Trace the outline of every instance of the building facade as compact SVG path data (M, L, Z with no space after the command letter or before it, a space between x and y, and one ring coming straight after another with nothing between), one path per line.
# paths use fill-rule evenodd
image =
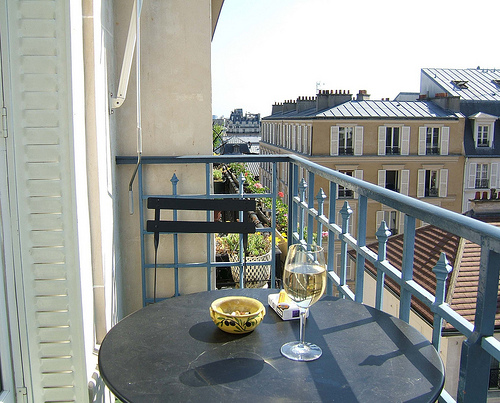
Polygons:
M465 125L463 142L465 161L462 212L468 211L472 200L477 199L479 194L481 198L485 197L490 198L490 192L497 193L500 186L499 180L500 146L500 69L422 69L420 98L430 100L452 110L461 112L465 118Z
M294 153L327 167L401 193L418 198L456 212L462 212L462 184L464 160L462 149L464 118L460 113L450 111L428 101L372 101L365 91L360 91L356 97L345 91L322 91L315 97L304 97L274 105L271 115L262 119L261 154ZM367 239L375 239L375 232L384 219L393 235L404 232L404 216L384 205L373 202L368 207ZM352 220L356 220L356 195L349 189L339 186L336 196L336 209L340 210L345 200L353 210ZM288 184L286 167L280 168L280 190L286 193ZM270 186L270 174L264 167L262 177L263 185ZM323 184L317 183L318 190Z

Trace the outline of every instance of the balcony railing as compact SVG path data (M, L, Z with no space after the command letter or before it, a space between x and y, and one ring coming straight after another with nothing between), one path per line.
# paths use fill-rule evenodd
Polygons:
M269 194L246 194L241 185L238 197L244 198L267 197L273 200L272 226L262 230L272 233L273 249L276 244L274 227L276 222L275 210L278 191L285 189L289 207L288 234L289 243L295 243L305 238L312 239L314 231L320 244L324 230L329 233L327 246L329 291L336 290L340 296L362 303L363 299L365 263L369 262L377 268L376 307L381 309L385 275L399 284L401 291L400 296L399 317L409 323L412 297L417 298L429 307L434 316L432 343L439 352L442 326L444 319L467 338L462 347L458 393L458 402L486 401L491 356L500 361L500 342L493 337L494 333L498 291L500 262L500 229L491 225L441 208L324 167L299 157L283 155L232 156L142 157L138 171L140 199L144 201L149 195L143 185L144 167L150 165L177 164L201 164L205 165L206 191L196 196L202 198L222 198L235 196L210 193L212 163L244 162L261 164L261 180L269 180ZM437 279L436 295L432 294L414 280L413 275L414 250L417 219L435 226L479 245L481 249L481 259L474 325L453 310L445 301L445 284L451 268L444 254L433 269ZM367 247L368 200L380 203L404 214L404 235L402 271L398 270L385 257L385 244L388 238L384 221L377 232L379 245L377 254ZM207 267L207 288L211 289L211 274L214 269L228 264L214 262L212 237L207 234L207 262L192 264L170 263L157 266L172 268L176 271L176 295L178 291L178 271L194 267ZM357 223L353 232L349 232L352 210L347 200L336 200L338 186L352 190L357 200ZM144 230L145 210L140 203L143 276L145 301L148 302L145 273L153 267L146 255L144 238L151 235ZM354 291L347 286L346 269L348 263L348 250L356 255L356 285ZM135 164L136 157L117 157L117 164ZM444 390L439 400L446 403L455 400ZM275 278L276 259L274 253L271 261L272 285ZM335 272L334 256L340 252L340 273ZM336 202L342 203L340 223L336 222ZM173 180L171 194L181 197ZM314 185L319 182L326 185L328 189L319 189ZM281 173L279 182L277 172Z

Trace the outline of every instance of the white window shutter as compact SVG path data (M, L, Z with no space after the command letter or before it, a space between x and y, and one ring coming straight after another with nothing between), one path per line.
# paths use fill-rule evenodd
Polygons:
M354 173L354 177L357 179L363 180L363 170L355 170ZM355 191L353 194L354 198L357 198L358 196L358 195Z
M410 141L410 127L408 126L403 126L402 128L401 143L401 155L409 155Z
M400 234L404 233L404 229L405 215L403 212L399 212L399 222L398 233Z
M384 187L385 189L386 175L386 170L378 170L378 186Z
M355 127L354 142L354 155L363 155L363 126L357 126Z
M385 155L386 153L386 127L384 126L379 126L378 131L378 155Z
M475 184L477 167L477 163L469 163L469 171L467 187L471 189L473 189L475 188Z
M419 169L418 172L418 176L417 193L417 197L421 198L425 196L425 178L426 170L424 169Z
M406 195L410 194L409 193L409 181L410 171L408 170L401 170L401 180L400 193Z
M493 188L497 188L498 182L498 163L491 163L490 166L490 189Z
M449 127L443 127L441 131L441 135L440 154L443 155L448 155L449 151L449 131L450 131Z
M377 231L380 226L382 221L384 221L384 211L380 210L376 212L376 226L375 230Z
M439 193L439 197L447 197L447 193L448 173L448 169L440 169L439 174L439 190L438 188Z
M419 127L419 136L418 151L418 155L426 155L426 127Z
M335 156L339 155L338 145L339 141L339 127L337 126L331 126L330 141L330 155Z

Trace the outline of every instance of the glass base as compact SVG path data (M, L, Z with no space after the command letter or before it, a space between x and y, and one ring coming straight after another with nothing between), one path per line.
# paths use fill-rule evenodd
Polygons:
M285 357L292 360L299 361L312 361L318 359L322 355L322 351L320 347L314 344L306 342L303 344L298 341L295 341L284 344L281 348L281 354Z

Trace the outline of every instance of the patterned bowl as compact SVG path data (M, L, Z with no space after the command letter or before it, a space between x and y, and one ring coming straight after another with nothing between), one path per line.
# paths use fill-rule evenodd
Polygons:
M213 301L210 307L210 315L214 323L222 330L228 333L240 334L244 333L248 333L254 330L261 322L265 315L266 311L264 305L259 301L253 298L238 296L228 296Z

